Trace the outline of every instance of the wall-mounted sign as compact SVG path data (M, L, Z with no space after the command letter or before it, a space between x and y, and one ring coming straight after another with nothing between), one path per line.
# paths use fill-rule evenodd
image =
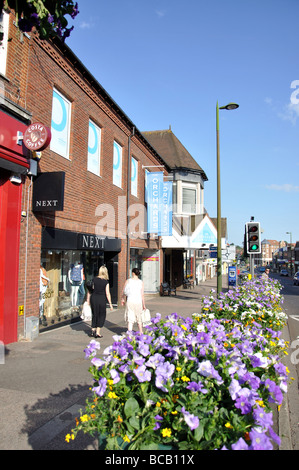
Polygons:
M163 172L148 172L146 175L146 190L147 212L147 229L148 233L155 233L161 236L172 236L172 182L163 182Z
M26 130L23 138L23 142L26 148L33 151L41 151L48 147L50 143L51 139L51 133L50 129L41 123L32 123Z
M64 201L64 190L65 172L48 172L46 173L40 173L36 178L34 182L33 189L33 193L32 210L36 212L44 212L63 211Z

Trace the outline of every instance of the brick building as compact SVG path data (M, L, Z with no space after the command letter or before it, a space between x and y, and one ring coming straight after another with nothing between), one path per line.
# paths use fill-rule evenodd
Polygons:
M147 292L157 292L162 279L163 261L159 237L148 235L145 220L145 172L147 168L164 167L164 176L168 174L168 166L133 123L67 46L59 40L42 41L33 35L22 34L13 24L13 15L2 14L1 19L5 34L0 58L5 60L5 67L1 68L0 81L3 98L0 104L1 133L0 154L1 253L0 266L0 339L6 343L13 342L25 335L28 319L39 318L39 328L50 327L79 316L85 293L85 283L95 275L102 264L107 265L113 304L119 303L123 284L132 267L140 267ZM27 141L17 140L17 136L24 135L32 123L40 123L50 143L41 153L32 151L36 145L34 128ZM43 281L42 272L48 280ZM77 279L75 272L81 273Z
M260 261L259 265L262 266L270 265L272 262L273 257L273 253L277 251L279 247L279 242L275 240L264 239L261 243L262 253L258 256L257 254L257 257Z

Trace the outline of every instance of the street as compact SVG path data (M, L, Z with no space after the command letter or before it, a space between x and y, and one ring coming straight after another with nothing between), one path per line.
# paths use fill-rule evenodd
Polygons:
M293 285L293 277L289 276L287 277L281 276L278 274L271 274L270 277L278 279L283 286L282 293L284 297L284 309L287 314L289 318L289 327L291 339L292 342L296 340L299 335L299 286Z
M271 273L269 277L276 279L281 283L283 287L281 292L284 297L283 310L288 316L288 328L284 329L289 331L284 334L289 334L289 338L285 338L290 341L288 355L285 359L285 363L290 371L289 378L295 377L295 380L290 380L287 397L287 400L284 400L283 406L288 406L288 409L291 439L293 443L293 450L299 450L299 402L298 393L299 353L299 286L293 286L293 277L290 276L286 277Z

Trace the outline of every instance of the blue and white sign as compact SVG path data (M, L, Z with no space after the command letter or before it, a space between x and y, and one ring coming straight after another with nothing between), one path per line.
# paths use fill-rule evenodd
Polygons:
M146 183L147 203L148 203L147 210L147 219L148 225L147 229L148 233L154 233L158 234L160 231L160 217L159 213L160 209L160 202L162 190L163 182L163 172L150 172L146 174Z
M208 224L206 222L196 237L193 241L193 243L203 243L208 245L213 244L217 244L217 238L216 236L211 229L211 228Z
M236 266L229 266L228 269L228 282L229 286L236 286L237 282L237 270Z
M138 162L133 156L131 159L131 194L136 197L137 197L138 179Z
M121 188L122 186L122 148L118 143L114 141L113 152L113 184Z
M171 236L172 234L172 182L168 181L169 182L163 182L162 204L161 217L161 228L160 235L163 236Z
M97 175L100 175L100 161L101 139L101 129L95 124L90 120L89 122L88 145L88 156L87 163L88 161L87 170Z
M147 208L147 219L148 225L147 229L148 233L155 233L162 236L162 235L167 236L172 234L172 182L163 182L163 172L148 172L146 175L146 200L148 205Z
M51 130L51 135L52 135L50 147L51 150L57 153L65 158L69 158L69 150L70 130L71 108L71 103L62 95L58 91L54 89L53 92L52 113Z

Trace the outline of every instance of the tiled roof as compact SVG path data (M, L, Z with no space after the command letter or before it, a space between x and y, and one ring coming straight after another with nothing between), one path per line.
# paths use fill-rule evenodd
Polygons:
M208 179L203 169L198 164L179 140L170 129L167 130L142 132L142 134L150 144L161 156L172 170L179 169L187 169L198 172L200 173L204 181L207 181Z

